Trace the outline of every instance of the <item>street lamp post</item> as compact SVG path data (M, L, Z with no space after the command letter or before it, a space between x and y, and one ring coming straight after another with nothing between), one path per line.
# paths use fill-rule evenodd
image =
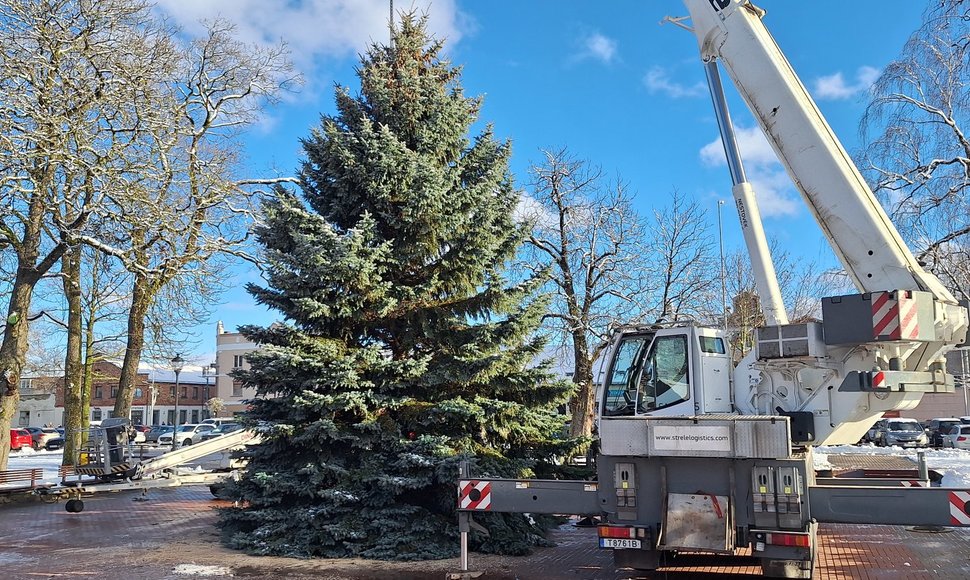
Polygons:
M170 362L175 375L175 404L172 439L172 449L174 450L177 445L177 440L176 436L179 422L179 386L179 375L184 366L184 360L178 353Z
M204 418L209 418L209 413L208 402L210 398L209 395L209 380L210 376L214 376L216 372L216 363L214 362L210 364L202 367L202 373L205 380L204 399L204 408L203 410Z

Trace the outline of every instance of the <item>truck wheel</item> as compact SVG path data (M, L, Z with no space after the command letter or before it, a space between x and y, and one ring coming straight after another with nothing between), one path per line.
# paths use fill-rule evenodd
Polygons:
M66 502L65 508L67 512L72 513L79 513L83 511L84 507L83 501L79 499L71 499Z

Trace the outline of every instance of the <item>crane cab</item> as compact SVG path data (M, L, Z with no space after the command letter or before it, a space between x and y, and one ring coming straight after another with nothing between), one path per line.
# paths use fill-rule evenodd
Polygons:
M599 390L598 406L600 418L648 415L661 416L683 416L732 412L730 377L732 365L721 330L691 325L662 328L654 327L625 327L615 334L610 352L608 366Z

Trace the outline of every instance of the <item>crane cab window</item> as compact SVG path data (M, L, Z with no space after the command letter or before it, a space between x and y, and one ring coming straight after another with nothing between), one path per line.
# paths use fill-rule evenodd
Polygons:
M647 353L647 337L642 336L626 339L618 346L608 379L603 411L605 416L617 416L643 414L689 400L689 365L687 339L685 335L658 336Z
M725 348L723 339L719 337L700 336L699 339L701 352L712 354L725 354Z
M637 398L637 392L641 367L645 352L649 342L649 336L630 336L622 340L616 349L606 384L606 395L604 403L604 414L609 416L618 415L634 415L634 404Z

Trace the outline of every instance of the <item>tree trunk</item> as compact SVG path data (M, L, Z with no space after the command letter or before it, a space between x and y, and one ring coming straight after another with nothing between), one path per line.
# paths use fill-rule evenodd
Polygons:
M65 442L62 465L73 465L81 444L83 403L83 371L81 363L82 322L80 276L81 254L79 248L72 248L66 252L62 258L62 280L68 307L66 353L64 371L64 415L63 424L65 432Z
M571 420L570 435L574 437L587 437L591 435L594 422L595 408L595 391L593 383L593 366L585 333L581 332L572 332L575 371L574 369L573 381L577 386L577 390L570 402Z
M122 417L129 418L132 406L134 390L137 384L137 376L140 359L144 346L145 319L153 298L150 280L137 274L134 281L131 306L128 316L128 334L125 354L119 378L118 392L113 412L115 417Z
M8 462L10 449L10 427L15 425L19 409L19 382L25 362L28 345L28 315L34 287L39 277L34 269L19 267L15 278L8 308L0 351L0 470L6 470Z
M94 332L95 322L95 313L90 311L86 321L83 372L83 380L81 390L81 442L87 442L91 415L90 405L93 386L93 366L100 356L95 350L96 337Z

